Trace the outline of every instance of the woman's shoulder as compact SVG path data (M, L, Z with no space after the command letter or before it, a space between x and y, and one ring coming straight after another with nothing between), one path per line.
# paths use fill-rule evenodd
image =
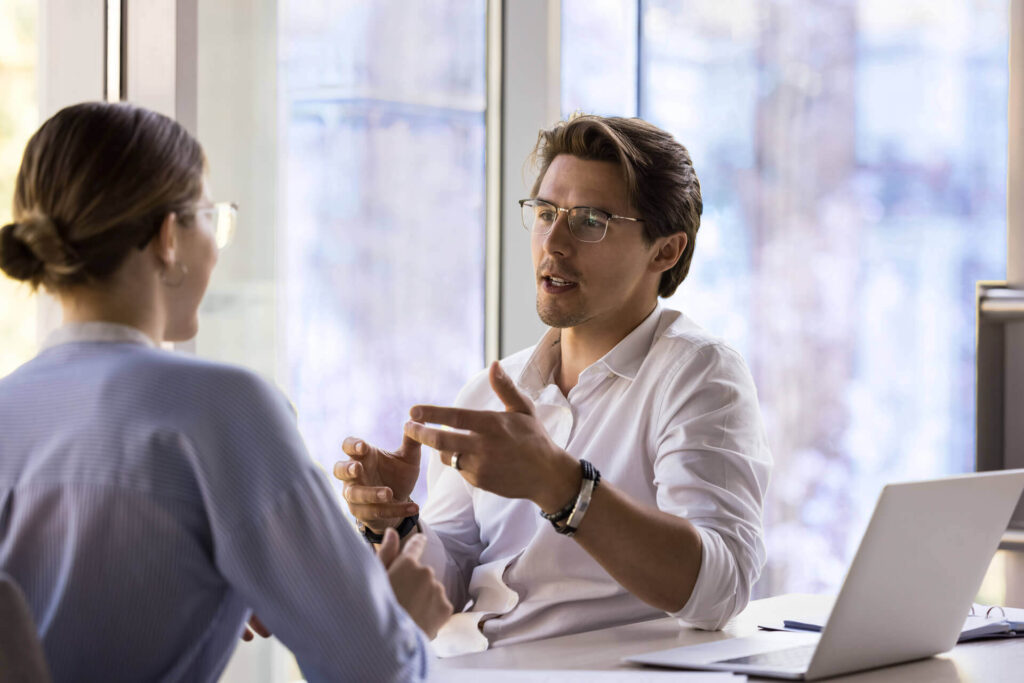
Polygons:
M188 354L157 349L138 348L134 353L125 354L111 379L120 384L140 385L178 401L186 401L201 410L238 406L254 408L260 404L271 404L275 410L283 407L290 410L290 405L282 392L269 381L250 369L238 365L204 359Z

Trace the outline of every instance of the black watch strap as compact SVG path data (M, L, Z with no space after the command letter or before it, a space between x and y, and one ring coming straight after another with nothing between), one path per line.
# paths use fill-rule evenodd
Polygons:
M418 524L419 517L418 513L410 516L405 517L399 525L395 529L400 539L404 538L416 528ZM379 544L383 542L384 535L376 533L364 524L360 524L359 529L362 534L370 543Z

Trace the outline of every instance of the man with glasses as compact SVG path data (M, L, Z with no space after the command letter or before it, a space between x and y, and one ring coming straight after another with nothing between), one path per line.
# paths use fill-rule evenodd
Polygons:
M390 453L350 437L342 447L352 460L336 464L335 475L346 482L345 497L372 542L389 526L406 537L419 528L429 539L423 562L433 567L457 610L434 642L441 655L480 651L495 643L509 643L605 627L670 614L700 628L716 629L745 607L765 560L761 516L771 463L752 379L740 355L678 312L660 307L657 298L671 296L688 272L702 209L700 187L687 150L667 133L639 119L578 116L541 133L534 155L541 169L530 198L521 200L524 227L530 231L539 316L550 328L537 345L506 358L468 382L453 407L413 406L400 449ZM421 518L410 496L419 473L421 444L438 450L428 469L429 494Z

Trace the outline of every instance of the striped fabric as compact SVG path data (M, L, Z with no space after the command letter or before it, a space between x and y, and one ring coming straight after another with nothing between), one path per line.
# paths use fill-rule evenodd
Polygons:
M383 568L343 515L324 476L307 455L287 401L279 392L248 371L152 348L136 330L92 323L62 328L40 355L0 381L0 570L12 575L26 594L55 680L215 680L229 660L251 608L295 655L309 681L369 681L414 680L426 677L427 647L421 632L395 602Z

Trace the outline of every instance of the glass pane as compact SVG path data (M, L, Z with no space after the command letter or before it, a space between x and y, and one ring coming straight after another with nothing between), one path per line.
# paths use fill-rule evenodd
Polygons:
M562 0L561 45L562 113L567 116L576 111L609 115L636 116L638 72L637 68L638 18L637 3L620 0Z
M0 100L0 226L9 223L15 181L25 145L38 126L37 57L38 51L37 36L38 0L5 0L0 6L0 90L4 95ZM25 286L0 274L0 376L5 375L34 355L36 348L36 301Z
M483 367L484 208L485 2L290 4L285 11L280 35L283 127L288 143L282 162L287 184L279 249L282 276L280 338L285 381L297 405L303 432L312 451L328 467L340 456L342 439L353 434L390 449L398 446L409 409L415 403L451 403L464 382Z
M329 471L340 457L343 438L354 434L389 449L398 446L410 406L422 402L451 404L464 382L483 367L484 219L485 2L454 0L426 3L345 1L284 3L273 0L228 0L198 4L198 136L208 155L212 200L239 203L235 241L222 253L203 304L195 350L200 356L244 365L276 380L296 406L300 428L313 457ZM277 677L298 677L288 658L250 647L239 649L229 671L241 680L273 668ZM425 485L413 494L422 502Z
M642 4L641 115L670 131L691 150L704 192L705 210L690 277L670 303L737 347L751 364L777 464L765 509L770 561L756 595L836 590L883 483L893 480L928 477L971 469L974 453L974 282L1005 276L1005 211L1008 1L890 2L867 0L829 3L696 0L686 3L646 0Z
M419 402L451 404L464 382L483 367L484 208L485 2L359 2L263 4L241 12L238 2L200 3L198 134L208 153L214 200L239 202L239 225L234 243L223 253L202 310L203 320L196 346L199 355L241 363L277 379L297 407L300 427L314 457L329 470L341 455L343 438L354 434L385 447L397 447L410 406Z

